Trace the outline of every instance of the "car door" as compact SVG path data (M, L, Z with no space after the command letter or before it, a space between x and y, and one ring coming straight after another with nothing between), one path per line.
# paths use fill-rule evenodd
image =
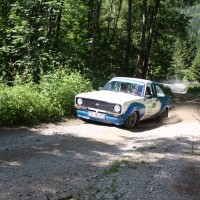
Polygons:
M157 101L161 104L155 109L159 110L157 111L160 112L162 106L165 102L166 96L163 90L160 86L159 84L154 84L154 87L157 99L159 100Z
M160 112L161 108L161 101L159 99L157 93L158 95L158 90L160 91L158 87L152 83L151 85L150 83L146 85L146 90L145 92L146 98L145 102L146 100L145 106L146 104L146 112L144 118L148 118L152 117ZM150 97L151 95L151 99Z
M149 118L157 113L159 109L160 106L161 108L161 105L156 96L155 90L152 84L150 84L150 83L146 85L145 96L145 103L146 109L145 113L144 118Z
M155 115L159 113L161 109L161 105L162 106L161 102L158 97L159 95L158 96L158 91L162 90L161 89L158 85L154 84L152 84L153 95L155 100L155 105L154 106L153 113L151 114Z

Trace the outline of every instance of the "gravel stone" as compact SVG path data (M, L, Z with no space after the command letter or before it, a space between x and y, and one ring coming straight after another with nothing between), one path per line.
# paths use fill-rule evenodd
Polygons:
M200 200L200 122L197 110L200 109L200 100L194 97L180 94L175 96L174 103L174 107L170 113L169 119L162 123L157 123L153 120L142 122L139 128L131 130L126 130L115 126L96 123L86 123L77 119L71 120L58 124L44 124L34 127L30 127L0 128L0 200L64 200L68 199L75 200L100 200L104 199L115 200L147 200L151 199L156 200Z

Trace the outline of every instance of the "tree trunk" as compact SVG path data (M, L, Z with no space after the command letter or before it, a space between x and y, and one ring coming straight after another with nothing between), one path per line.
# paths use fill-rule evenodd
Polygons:
M117 13L114 25L114 29L112 39L116 38L115 37L118 24L119 19L122 6L122 0L120 0L119 3L118 13Z
M50 8L50 10L48 14L48 18L47 29L47 37L49 41L48 43L50 43L47 45L51 45L52 41L51 43L52 37L52 33L53 27L52 22L53 8Z
M99 30L99 24L100 12L101 8L102 0L96 0L93 6L92 11L92 37L91 50L90 63L90 67L92 68L96 66L95 59L95 51L97 38Z
M132 23L131 25L132 21L132 0L128 0L128 10L127 25L127 37L126 41L125 54L124 71L124 75L126 76L130 76L130 62L131 46L131 39Z
M150 58L151 49L154 35L155 31L156 18L158 13L158 10L160 6L160 0L155 0L155 2L151 17L149 33L147 43L146 52L144 60L143 68L142 69L141 78L146 78L147 73L148 69L149 62Z
M111 16L112 16L113 2L113 0L111 0L110 3L110 14L108 20L107 31L107 35L109 35L111 22L112 20Z
M58 46L60 42L59 43L60 33L61 23L62 17L62 13L64 1L61 1L61 5L59 11L56 21L56 29L55 33L56 31L55 36L54 47L57 47Z
M147 0L143 0L142 11L143 9L143 15L142 28L140 40L140 44L138 56L138 62L137 64L139 71L140 76L142 74L142 70L144 66L144 60L146 48L145 47L146 32L147 20Z

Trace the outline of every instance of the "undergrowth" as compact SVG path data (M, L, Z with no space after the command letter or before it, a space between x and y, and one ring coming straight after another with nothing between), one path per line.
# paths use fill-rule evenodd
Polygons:
M200 84L196 83L198 84L190 84L186 89L186 93L193 94L200 96Z
M0 125L14 125L18 124L22 125L27 124L33 124L43 122L57 121L61 120L64 116L69 117L73 115L74 111L74 98L76 94L86 91L92 90L92 86L89 80L85 78L78 73L69 73L65 71L61 71L59 70L41 76L40 84L36 84L31 81L25 83L22 78L18 76L14 82L14 86L10 87L4 83L0 83Z

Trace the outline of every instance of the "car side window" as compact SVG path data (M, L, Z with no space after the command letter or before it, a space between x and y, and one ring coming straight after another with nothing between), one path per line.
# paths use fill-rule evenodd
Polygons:
M151 85L147 85L146 88L145 95L153 95L153 93Z
M154 95L152 96L156 98L157 96L155 86L153 83L151 86L153 94Z
M157 93L157 97L165 97L166 95L165 94L159 85L155 85L156 93Z

